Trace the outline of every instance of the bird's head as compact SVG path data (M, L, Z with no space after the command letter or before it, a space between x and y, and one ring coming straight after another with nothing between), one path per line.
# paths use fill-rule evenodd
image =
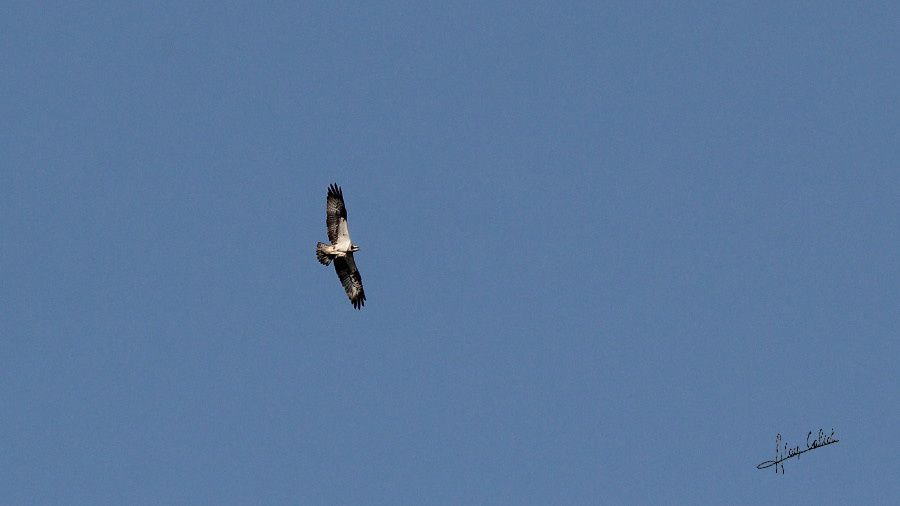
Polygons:
M352 244L351 247L351 252L355 252L360 250L360 249L359 245L355 244Z

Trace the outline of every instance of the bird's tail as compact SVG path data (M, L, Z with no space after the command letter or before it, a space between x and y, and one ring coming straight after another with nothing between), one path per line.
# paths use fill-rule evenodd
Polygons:
M318 242L316 252L317 260L322 264L326 266L330 264L332 259L326 252L327 245L321 242Z

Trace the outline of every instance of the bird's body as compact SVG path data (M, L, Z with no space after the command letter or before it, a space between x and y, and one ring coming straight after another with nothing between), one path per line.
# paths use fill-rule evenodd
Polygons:
M318 261L324 265L334 262L336 272L353 306L359 310L364 304L366 299L362 284L361 276L356 266L353 253L359 250L359 246L352 243L347 223L347 215L341 188L334 183L329 186L326 202L326 227L331 245L318 242L316 252Z

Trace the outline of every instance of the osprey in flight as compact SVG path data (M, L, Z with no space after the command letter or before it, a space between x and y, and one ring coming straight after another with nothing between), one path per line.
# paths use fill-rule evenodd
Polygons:
M329 185L326 201L326 222L328 237L332 245L318 242L316 252L317 258L320 263L327 266L333 261L338 276L353 306L357 309L361 309L366 300L361 277L354 260L353 253L360 249L358 245L352 243L348 230L347 215L341 188L335 184Z

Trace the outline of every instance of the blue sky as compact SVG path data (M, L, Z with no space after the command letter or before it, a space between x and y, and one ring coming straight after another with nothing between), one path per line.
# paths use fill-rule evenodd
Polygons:
M887 504L900 500L896 431L900 423L898 380L900 67L896 2L794 2L368 3L22 3L0 6L0 397L0 502L7 504ZM368 301L362 312L351 308L332 269L315 262L314 243L324 239L325 190L332 181L343 186ZM841 441L786 462L784 476L754 466L773 457L776 433L793 446L822 427Z

